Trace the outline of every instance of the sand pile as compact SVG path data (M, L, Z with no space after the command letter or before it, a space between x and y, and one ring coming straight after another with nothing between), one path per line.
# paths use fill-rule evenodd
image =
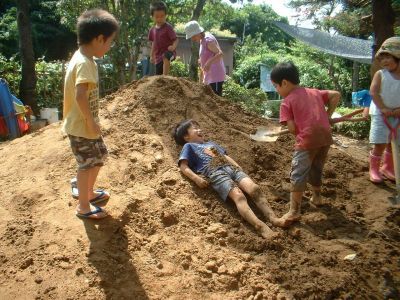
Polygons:
M304 200L302 221L288 230L274 229L283 233L280 242L268 243L241 219L231 203L221 204L213 191L199 189L180 174L175 162L180 151L170 134L175 124L185 118L194 118L199 122L209 138L221 144L246 172L258 182L267 195L273 207L279 215L286 211L289 186L288 179L293 142L290 137L284 137L273 143L257 143L246 138L240 132L250 133L259 125L268 126L268 122L213 94L209 88L186 80L169 77L152 77L134 83L102 100L101 120L110 157L99 178L99 186L110 190L112 195L108 208L112 216L106 220L83 222L74 216L75 201L70 197L69 180L75 174L75 164L66 139L61 136L59 123L40 132L0 145L0 176L2 185L0 203L0 294L3 299L169 299L337 299L398 297L400 252L399 241L400 210L387 200L391 192L390 187L377 187L367 181L365 164L342 152L332 148L326 168L323 194L330 202L317 210ZM357 253L355 260L347 261L342 258Z

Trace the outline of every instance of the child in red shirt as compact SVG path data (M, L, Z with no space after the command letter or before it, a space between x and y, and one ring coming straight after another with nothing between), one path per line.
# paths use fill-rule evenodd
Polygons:
M176 55L175 51L178 43L177 37L172 25L166 22L167 12L167 8L164 2L156 2L151 5L151 13L153 20L156 24L149 30L148 38L152 43L150 57L150 62L156 65L156 75L168 75L170 68L170 62L174 60Z
M300 219L300 206L303 193L308 183L312 185L313 195L311 201L316 205L321 204L321 198L320 193L322 182L322 172L332 140L330 122L330 118L340 100L341 95L338 91L320 90L300 87L299 73L297 68L292 62L276 64L271 73L271 80L277 91L284 99L280 108L280 123L287 126L289 131L296 136L295 150L292 162L292 168L290 176L292 186L290 200L290 210L274 224L282 227L286 227L296 220Z

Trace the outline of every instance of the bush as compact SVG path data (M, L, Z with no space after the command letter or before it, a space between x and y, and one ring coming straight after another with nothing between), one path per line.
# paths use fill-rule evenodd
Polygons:
M56 108L60 111L62 110L63 100L63 69L65 66L62 62L56 61L50 62L46 62L42 59L39 59L36 63L35 67L37 76L36 91L37 101L40 108L48 107L52 108Z
M265 115L272 118L279 118L280 114L280 105L282 101L280 100L270 100L265 103Z
M0 78L1 78L5 79L8 83L9 87L11 93L16 94L18 94L20 79L21 81L21 67L19 62L14 56L9 59L0 54Z
M248 89L243 87L237 83L232 79L232 78L228 77L224 84L223 89L223 96L229 100L233 102L241 104L246 110L260 114L264 115L265 111L265 103L267 99L267 95L260 89L256 88L252 89Z
M347 136L358 139L364 139L368 137L369 136L370 124L370 120L366 121L356 122L345 122L337 124L333 127L334 131ZM354 111L354 109L342 107L340 107L335 110L339 113L339 114L344 115Z
M37 79L36 88L36 97L39 108L48 107L52 107L60 109L62 108L63 93L63 63L58 61L50 62L46 62L42 59L38 59L35 66ZM21 80L21 63L13 57L7 60L4 56L0 55L0 78L4 78L8 83L10 90L10 92L18 97L19 91L19 84Z
M189 77L189 73L188 66L179 58L176 59L176 60L171 63L171 65L170 72L171 76L180 77Z

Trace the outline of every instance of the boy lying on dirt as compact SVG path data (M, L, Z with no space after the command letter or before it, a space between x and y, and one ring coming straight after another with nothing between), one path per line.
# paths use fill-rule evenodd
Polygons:
M211 141L205 141L202 131L198 123L193 120L184 120L177 125L174 132L174 138L177 144L182 145L183 148L180 154L178 164L182 173L194 182L201 188L206 188L210 184L224 202L229 198L233 200L241 216L253 226L265 239L271 239L277 235L263 222L256 216L249 206L246 198L242 191L251 196L257 206L270 221L274 224L277 218L268 203L265 196L258 185L253 182L249 177L233 159L228 156L226 151L219 145Z

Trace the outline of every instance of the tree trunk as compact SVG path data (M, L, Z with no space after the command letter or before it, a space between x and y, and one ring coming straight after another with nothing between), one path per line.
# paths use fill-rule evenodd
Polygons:
M17 0L17 20L19 35L19 45L22 68L22 77L19 90L19 96L23 102L31 107L35 114L39 114L39 110L35 95L36 84L35 61L32 39L32 32L30 20L29 4L29 0Z
M374 41L373 50L373 64L371 68L371 77L379 68L379 64L375 60L375 55L384 41L388 38L394 36L394 30L395 14L393 8L391 4L392 0L372 0L372 20L375 37Z
M196 42L191 42L191 54L189 70L189 77L197 82L198 78L198 66L199 50L199 46ZM206 0L197 0L197 3L195 8L193 12L191 20L198 20L202 12L206 2Z

